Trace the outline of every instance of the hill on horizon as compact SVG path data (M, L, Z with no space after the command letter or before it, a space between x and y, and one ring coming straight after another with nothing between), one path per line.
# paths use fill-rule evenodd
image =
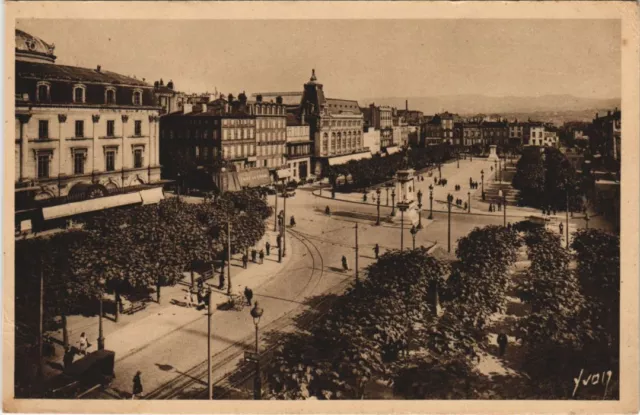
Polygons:
M495 114L518 113L522 114L540 112L580 112L588 110L595 111L612 110L616 107L621 108L621 98L599 99L578 97L570 95L545 95L537 97L517 97L513 96L501 97L496 97L468 94L470 95L452 95L425 97L377 97L363 99L359 102L361 106L367 106L371 103L378 105L388 105L401 109L405 109L405 100L408 100L409 109L422 111L427 115L448 111L462 115L485 114Z

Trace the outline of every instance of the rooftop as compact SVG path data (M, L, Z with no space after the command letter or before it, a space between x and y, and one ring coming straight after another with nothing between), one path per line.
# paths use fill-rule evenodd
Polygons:
M99 67L95 69L90 69L86 68L37 62L25 61L16 61L16 77L29 78L40 80L79 82L97 83L146 87L152 87L147 83L138 79L103 70Z

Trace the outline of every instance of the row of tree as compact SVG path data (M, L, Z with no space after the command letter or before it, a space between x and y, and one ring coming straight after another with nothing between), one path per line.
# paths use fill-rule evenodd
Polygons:
M105 210L83 218L81 230L57 233L50 236L16 241L16 315L24 327L37 327L41 277L44 285L45 328L55 328L60 316L65 329L66 316L77 313L94 312L97 300L105 293L114 294L116 299L115 315L117 319L119 296L135 298L146 295L154 288L159 303L162 287L173 285L180 280L184 271L191 271L215 260L224 261L227 255L227 241L230 236L232 253L244 251L258 242L265 234L265 221L271 214L272 210L261 196L252 190L234 193L226 193L220 197L200 204L181 203L177 198L164 200L155 205L143 205L132 208ZM227 222L231 222L231 235L227 233Z
M532 147L523 152L516 166L516 172L512 181L513 187L519 190L519 204L547 209L566 210L567 202L567 193L569 198L569 210L574 211L582 211L585 206L584 197L592 190L594 183L593 178L589 175L579 175L573 167L565 155L555 148L545 147L542 152L539 147Z
M561 246L561 238L553 232L541 228L529 230L525 237L531 265L519 287L520 299L531 307L531 312L518 323L518 335L526 346L527 354L526 369L545 398L572 397L574 385L566 382L568 372L577 374L585 367L594 372L612 370L617 374L619 351L620 261L618 237L596 229L580 230L574 235L572 246L574 256ZM618 389L613 381L609 386L609 393L616 395ZM602 399L603 391L598 389L595 398ZM590 397L582 392L580 398ZM575 267L570 265L575 261Z
M486 335L483 329L488 316L504 304L508 267L515 260L519 242L516 232L502 227L491 226L475 230L459 242L456 261L450 264L429 255L424 248L386 253L366 270L367 278L358 286L352 286L341 296L336 297L324 315L317 314L300 326L299 330L278 341L276 350L266 370L272 397L280 399L362 399L368 385L375 380L391 383L396 394L411 398L475 397L480 393L473 388L473 363L479 343L484 342ZM443 301L444 314L440 313L439 298Z
M353 160L341 165L329 166L325 173L334 188L339 189L366 188L392 179L398 170L406 168L412 168L418 170L438 165L454 157L456 149L448 144L443 144L424 148L413 148L386 156L376 155L369 159ZM339 181L341 177L345 180Z

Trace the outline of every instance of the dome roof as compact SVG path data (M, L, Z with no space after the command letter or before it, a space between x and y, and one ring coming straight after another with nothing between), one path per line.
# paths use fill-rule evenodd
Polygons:
M16 60L30 61L35 62L43 62L50 63L55 62L56 57L54 54L55 45L49 44L37 37L31 35L23 31L16 29L15 34L16 50Z

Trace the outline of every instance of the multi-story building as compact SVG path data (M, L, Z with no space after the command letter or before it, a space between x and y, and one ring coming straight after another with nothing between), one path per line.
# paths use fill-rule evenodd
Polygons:
M371 127L378 131L380 135L380 148L383 150L396 144L394 140L394 130L393 109L389 106L376 106L374 102L366 108L361 109L363 116L365 127Z
M539 146L543 146L545 128L544 124L540 122L532 122L530 121L526 123L524 131L524 145Z
M483 140L481 126L481 122L465 122L462 127L463 135L463 140L464 146L471 146L478 145L483 146Z
M459 118L456 114L452 114L448 112L434 115L431 119L426 119L421 128L421 132L424 137L422 141L427 145L433 145L446 142L453 143L453 134L454 122L458 122Z
M424 115L422 111L413 110L409 110L408 101L407 99L405 102L405 110L399 109L397 115L403 117L408 125L413 126L419 126L423 123L423 119Z
M501 121L485 121L480 124L481 129L484 143L490 145L505 145L508 140L509 130L508 123Z
M556 131L546 131L544 132L543 141L543 146L557 147L559 142L559 138Z
M304 86L304 91L301 104L295 114L298 118L308 120L310 128L310 138L314 143L313 172L317 175L322 175L323 166L339 164L358 159L371 157L371 153L363 144L363 115L356 100L352 100L325 98L323 86L317 79L313 70L309 81Z
M166 86L161 78L159 81L155 81L153 90L154 102L157 106L161 107L160 114L162 115L171 113L181 111L183 105L186 101L186 97L185 94L174 90L174 85L173 81L169 81Z
M380 153L381 149L380 140L380 130L375 129L372 127L365 127L363 134L363 139L364 147L369 149L371 155Z
M152 86L140 80L105 70L98 66L94 69L55 64L54 45L16 29L15 102L15 166L16 218L19 224L24 220L26 227L34 215L47 220L131 203L132 197L105 197L118 193L124 193L146 187L159 186L160 174L158 129L159 107L155 105ZM87 200L104 197L99 202ZM55 205L56 209L42 207ZM66 204L75 202L72 208Z
M523 144L525 129L525 124L520 122L516 119L513 123L509 123L508 128L509 133L508 142L514 145L521 145Z
M310 138L309 133L309 125L302 120L297 119L294 114L287 114L286 139L286 152L287 166L290 172L289 177L295 180L302 180L308 177L310 173L313 142Z
M406 148L409 144L409 139L410 127L403 116L398 113L397 109L393 108L392 110L393 130L393 143L394 145Z
M242 187L250 187L268 184L271 180L268 168L258 166L256 133L257 117L254 111L259 111L261 117L265 107L248 103L245 94L241 93L236 101L231 93L227 98L221 97L211 102L205 107L196 107L191 104L184 104L182 113L169 114L161 118L162 160L166 177L176 179L178 174L185 176L192 175L196 169L203 171L212 179L210 184L215 185L224 190L236 190ZM221 176L222 166L227 171ZM269 127L260 129L264 134ZM267 137L263 142L269 142Z
M285 158L285 148L287 140L287 117L286 110L281 97L276 97L276 101L264 101L262 95L257 95L255 101L249 103L256 118L256 136L257 166L269 168L270 170L275 171L286 165ZM246 99L243 92L241 101Z
M464 131L462 122L455 122L454 125L453 129L453 133L452 144L458 146L463 146L464 144L463 133Z
M593 136L594 139L603 141L600 150L605 158L609 158L620 162L621 152L621 112L617 107L613 112L609 110L606 116L600 116L597 114L593 120L590 132L589 137Z

